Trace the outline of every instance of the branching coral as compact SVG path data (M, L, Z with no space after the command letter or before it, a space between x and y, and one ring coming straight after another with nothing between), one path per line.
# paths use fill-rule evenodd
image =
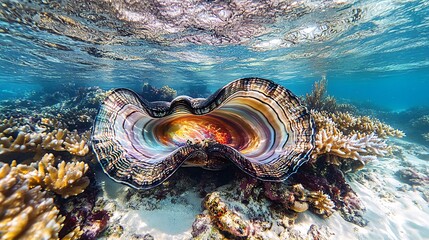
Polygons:
M335 98L331 96L327 95L327 81L324 75L320 81L314 83L312 92L310 94L306 94L305 98L303 100L305 104L310 110L325 111L331 112L340 111L351 111L355 110L355 107L349 104L338 104Z
M330 96L326 96L327 92L326 88L327 82L326 77L323 77L319 82L315 82L313 86L313 90L310 94L306 94L306 96L304 100L305 103L309 109L322 110L332 111L335 110L336 102L334 98Z
M329 195L325 194L321 191L320 190L318 191L314 191L310 192L307 196L307 198L310 204L312 210L316 213L324 217L325 218L329 217L335 211L334 209L335 205L330 198Z
M55 161L53 154L46 154L39 162L37 167L19 164L17 167L26 179L29 179L29 186L42 186L44 189L55 192L65 198L82 193L89 184L89 179L84 175L88 169L88 165L83 162L79 162L67 163L63 161L56 167L53 166Z
M375 118L372 118L368 116L359 116L357 117L347 112L333 112L328 114L334 123L335 122L339 130L346 134L355 134L353 133L370 134L375 133L379 138L396 137L401 138L405 136L404 132L396 129L385 123L383 123L379 120Z
M89 138L89 131L79 136L76 131L71 132L62 129L58 129L46 134L47 135L42 135L43 141L41 145L43 149L49 150L60 151L67 151L74 155L81 156L85 156L89 152L89 148L87 144L86 144Z
M387 145L382 139L378 138L375 134L365 135L355 134L351 136L345 136L339 131L335 129L333 130L327 130L323 129L319 130L316 136L316 147L313 156L315 158L320 155L325 154L333 154L345 159L349 159L358 160L364 164L376 158L376 156L384 156L387 152Z
M61 229L64 218L59 215L59 210L54 206L53 199L46 196L45 192L41 191L41 187L38 186L30 189L28 181L20 175L18 169L5 164L0 168L0 235L1 239L49 239L58 238L58 233Z
M87 144L89 137L89 131L79 135L76 131L70 132L67 130L61 128L53 130L46 124L52 122L43 119L37 123L32 123L27 121L23 121L19 119L10 118L2 121L0 124L0 154L13 153L24 153L33 152L40 155L45 151L66 151L73 155L84 156L89 153L89 148Z
M348 164L353 166L354 170L361 168L368 162L375 159L378 156L384 156L388 153L389 148L384 139L390 136L400 137L404 136L403 132L395 129L388 125L370 117L356 117L348 113L342 113L338 112L334 113L311 111L312 115L317 127L316 140L316 146L312 156L313 160L322 155L329 155L328 159L333 160L330 162L339 165L345 159L351 159L359 161L359 163Z

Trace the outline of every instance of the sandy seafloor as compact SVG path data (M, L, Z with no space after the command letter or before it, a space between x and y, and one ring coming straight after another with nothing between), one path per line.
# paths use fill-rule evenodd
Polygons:
M382 158L369 164L361 171L347 174L347 181L361 199L367 209L363 217L369 221L368 226L362 227L346 221L336 212L327 219L323 219L309 211L299 214L293 227L304 237L312 224L318 225L324 231L324 237L331 239L429 239L429 215L428 196L429 190L427 182L419 186L412 186L398 178L396 172L404 168L413 169L427 177L429 170L429 149L421 145L401 140L394 139L394 144L398 147L396 157ZM100 239L153 239L191 239L192 224L197 214L203 211L201 204L202 200L193 185L178 196L170 196L158 201L154 198L124 197L127 193L136 191L124 185L117 183L110 179L100 170L96 175L102 187L102 192L99 197L105 204L104 208L113 212L110 222L111 227Z

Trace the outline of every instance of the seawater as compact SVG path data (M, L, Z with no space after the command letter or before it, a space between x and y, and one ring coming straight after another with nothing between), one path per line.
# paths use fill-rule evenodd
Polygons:
M188 95L192 97L205 97L231 81L239 78L254 77L270 79L303 97L312 91L313 84L323 78L328 80L327 93L339 102L355 105L362 112L378 118L406 132L405 140L428 148L429 144L422 136L429 131L429 126L415 127L412 121L429 114L429 4L426 0L404 1L379 0L289 1L284 2L270 1L154 1L129 3L125 1L100 1L2 1L0 9L0 103L30 99L30 104L38 101L38 96L53 94L59 91L60 96L53 95L53 100L72 94L78 88L99 87L106 91L113 88L129 88L141 93L144 82L158 88L166 85L176 90L179 95ZM411 234L419 237L427 229ZM8 116L8 109L1 113Z

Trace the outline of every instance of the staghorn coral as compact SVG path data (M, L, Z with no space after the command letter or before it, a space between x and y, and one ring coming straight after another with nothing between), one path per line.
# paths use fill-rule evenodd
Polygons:
M47 135L42 135L43 140L41 145L43 149L47 150L62 151L66 151L74 155L81 156L85 156L89 152L89 148L87 144L86 144L89 138L90 133L87 131L83 134L79 135L76 131L70 132L68 130L58 129L46 134Z
M323 155L328 155L328 160L337 165L348 165L351 170L357 170L363 167L366 163L375 159L379 156L384 156L390 151L390 147L388 146L383 138L390 136L400 137L404 136L403 132L395 129L390 126L375 119L367 117L355 117L349 113L338 113L319 112L313 110L311 113L315 122L317 127L316 140L316 146L312 157L315 159ZM347 159L354 160L358 162L346 162ZM382 138L377 134L381 134Z
M354 116L348 112L332 112L327 115L332 119L332 121L336 124L337 128L347 135L357 133L364 134L368 134L375 133L379 138L396 137L401 138L405 136L404 132L396 129L387 124L382 122L376 118L372 118L368 116Z
M53 166L55 161L54 154L46 154L39 162L37 166L19 165L17 167L24 177L24 178L28 179L30 187L35 186L41 186L45 189L56 193L60 195L64 198L82 193L89 184L89 178L85 176L89 166L83 162L77 162L67 163L63 161L56 167Z
M61 229L64 217L59 216L59 211L54 205L54 200L46 195L46 193L42 191L40 186L30 188L27 180L20 175L18 169L5 164L0 168L0 239L45 239L58 238L58 233Z
M307 196L307 198L310 204L312 211L319 215L320 215L324 218L326 218L333 214L335 205L330 198L329 195L325 194L321 191L320 190L318 191L314 191L310 192Z
M379 156L384 156L387 152L387 145L384 140L380 139L374 134L367 135L355 134L351 136L346 136L336 129L331 130L321 129L316 135L316 145L315 150L313 153L313 157L314 159L323 154L329 154L336 155L344 159L348 159L359 160L363 165Z
M81 237L83 233L83 231L81 230L79 226L75 228L70 232L60 239L63 240L77 240L81 239Z
M336 100L333 96L329 96L327 93L327 81L326 76L323 76L321 80L314 83L312 91L310 94L306 94L305 98L303 100L308 109L312 110L332 112L339 111L356 111L355 107L349 104L338 104Z
M320 110L333 111L335 110L336 102L335 98L331 96L327 96L327 92L326 87L327 83L326 76L323 76L321 80L317 82L314 83L312 92L310 94L306 94L304 101L304 102L309 109L314 110Z
M23 153L35 153L37 158L45 152L48 151L66 151L73 155L80 156L84 156L89 153L89 148L87 144L90 135L89 130L79 135L76 130L71 132L65 129L52 129L56 126L60 126L60 124L50 119L43 118L39 120L37 120L30 118L8 118L10 119L5 119L0 122L0 155L6 154Z

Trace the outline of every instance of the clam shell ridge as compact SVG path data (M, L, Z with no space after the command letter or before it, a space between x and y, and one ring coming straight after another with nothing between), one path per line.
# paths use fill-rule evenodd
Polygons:
M219 161L231 161L246 173L261 180L272 181L284 181L308 160L314 147L315 125L308 111L294 94L285 88L269 80L254 78L247 78L233 81L205 99L180 96L170 102L148 102L129 89L117 89L108 95L102 104L94 122L92 137L92 147L103 169L112 179L139 189L151 188L163 182L169 177L185 162L191 162L206 168L216 168L213 163Z

